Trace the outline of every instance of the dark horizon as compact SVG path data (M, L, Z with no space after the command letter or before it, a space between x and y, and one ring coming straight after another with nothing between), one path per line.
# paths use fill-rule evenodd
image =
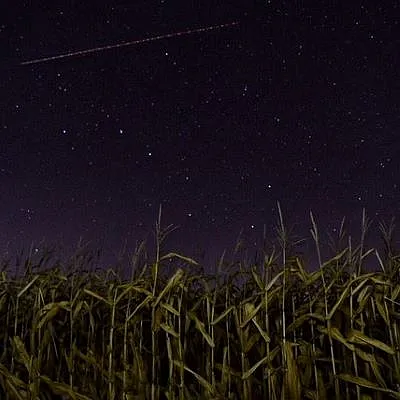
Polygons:
M1 256L2 267L7 260L11 261L11 266L15 266L19 258L19 272L23 272L22 264L28 258L37 262L50 251L52 255L46 258L46 267L52 267L57 260L61 261L61 266L65 268L68 262L78 249L84 249L81 253L85 255L92 255L90 265L82 265L90 270L96 269L123 268L124 276L129 276L133 255L143 241L145 250L141 258L147 255L146 260L150 262L155 261L156 247L156 221L153 229L144 237L131 246L127 241L123 241L118 249L112 249L99 242L88 240L81 236L75 243L66 244L59 241L48 241L44 238L28 244L16 246L18 250L12 254L9 250ZM263 253L271 257L273 250L278 266L282 259L282 252L277 233L278 225L275 226L275 238L265 230L266 237L263 241L263 234L256 243L252 243L243 231L237 233L237 239L220 252L220 248L212 248L211 253L207 248L202 248L194 243L190 250L179 245L180 239L183 233L181 228L163 221L162 217L161 222L162 231L171 225L172 229L166 236L162 245L161 256L174 252L183 256L191 258L211 273L215 272L223 254L225 263L242 262L247 266L263 265ZM316 271L319 267L316 245L311 233L307 236L299 236L295 224L289 224L284 226L289 235L289 245L288 256L294 255L299 257L308 272ZM371 248L377 249L383 262L386 255L386 248L381 234L378 228L378 224L383 222L388 229L391 221L377 221L366 213L368 225L364 245L364 253ZM329 244L332 238L337 245L340 223L335 236L329 238L324 230L316 224L320 238L320 247L322 264L337 255ZM345 219L344 229L346 233L340 248L341 251L349 246L348 240L350 235L352 251L360 245L361 235L361 217L359 231L352 234L348 230L348 224ZM363 268L369 271L381 271L381 265L373 251L363 263ZM392 238L393 249L396 255L400 255L398 248L396 222L392 221L395 227ZM235 253L235 249L238 242L242 243L239 250ZM175 267L180 261L171 264ZM139 268L144 266L139 262ZM32 254L31 259L27 254ZM312 225L310 220L310 230Z

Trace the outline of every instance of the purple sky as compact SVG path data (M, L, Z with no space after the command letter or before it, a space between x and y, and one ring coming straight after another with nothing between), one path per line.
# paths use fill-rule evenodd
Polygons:
M359 242L362 207L373 220L371 244L379 246L377 222L399 216L400 121L398 20L393 17L400 12L397 2L346 2L336 7L326 0L302 5L289 1L262 1L255 3L235 0L214 2L168 1L104 2L99 0L82 2L14 2L0 15L1 67L0 90L0 245L10 253L35 241L58 242L72 247L82 237L102 246L110 261L127 240L128 252L154 228L160 203L163 208L163 225L180 225L166 243L166 249L193 255L196 248L203 248L208 258L215 259L225 248L232 249L241 230L251 252L261 245L264 224L269 238L275 238L274 226L278 217L276 204L279 200L286 222L298 236L309 239L304 251L314 253L309 212L311 208L321 231L336 235L342 218L346 217L355 242ZM50 61L21 65L28 61L199 29L234 22L239 24L225 28L169 37Z

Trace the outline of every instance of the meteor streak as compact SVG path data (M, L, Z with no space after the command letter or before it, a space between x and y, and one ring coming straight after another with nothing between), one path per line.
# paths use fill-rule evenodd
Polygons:
M232 22L230 23L212 26L196 29L166 34L138 40L126 42L94 48L84 50L76 51L58 55L26 61L20 63L20 65L27 65L34 64L76 56L80 56L111 49L129 46L139 44L160 40L169 38L197 33L223 29L228 27L233 26L238 24L238 22Z

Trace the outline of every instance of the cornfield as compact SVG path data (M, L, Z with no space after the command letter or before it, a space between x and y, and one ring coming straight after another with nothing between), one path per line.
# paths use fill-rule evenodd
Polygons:
M308 272L299 256L291 254L287 231L279 208L278 232L280 247L268 254L265 250L260 264L227 263L222 256L215 274L209 274L193 259L174 252L163 252L163 243L171 228L162 231L160 217L156 225L156 254L153 261L140 264L145 250L144 242L136 250L131 263L131 277L124 279L114 270L84 272L66 271L58 264L45 271L40 268L46 256L34 265L29 258L25 261L25 274L11 279L4 266L0 276L0 399L44 399L109 400L158 399L274 399L400 399L400 275L400 261L391 244L391 228L388 232L380 225L388 253L382 257L376 249L363 249L368 222L363 212L361 243L353 249L350 238L333 258L322 262L318 227L311 212L311 231L319 261L319 270ZM363 261L369 254L376 258L377 272L363 270ZM345 235L342 224L339 235L341 241Z

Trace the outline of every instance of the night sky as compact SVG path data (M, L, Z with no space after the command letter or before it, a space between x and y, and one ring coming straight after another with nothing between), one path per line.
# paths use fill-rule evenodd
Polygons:
M354 244L359 243L362 209L372 221L371 244L378 247L378 223L400 215L400 153L399 2L357 1L229 1L90 1L80 2L12 2L0 14L0 241L2 253L8 255L34 242L61 243L74 248L80 237L103 249L105 259L111 262L125 244L131 253L139 240L154 242L152 233L162 204L162 226L180 226L167 238L165 250L178 252L213 260L226 249L231 253L241 232L250 252L262 246L264 227L267 237L275 241L279 200L286 224L298 238L307 238L304 253L315 253L310 234L312 210L321 232L336 236L342 218L346 216L348 231L354 235ZM28 64L27 62L64 54L71 56ZM118 47L121 42L140 42ZM90 53L71 54L92 49Z

